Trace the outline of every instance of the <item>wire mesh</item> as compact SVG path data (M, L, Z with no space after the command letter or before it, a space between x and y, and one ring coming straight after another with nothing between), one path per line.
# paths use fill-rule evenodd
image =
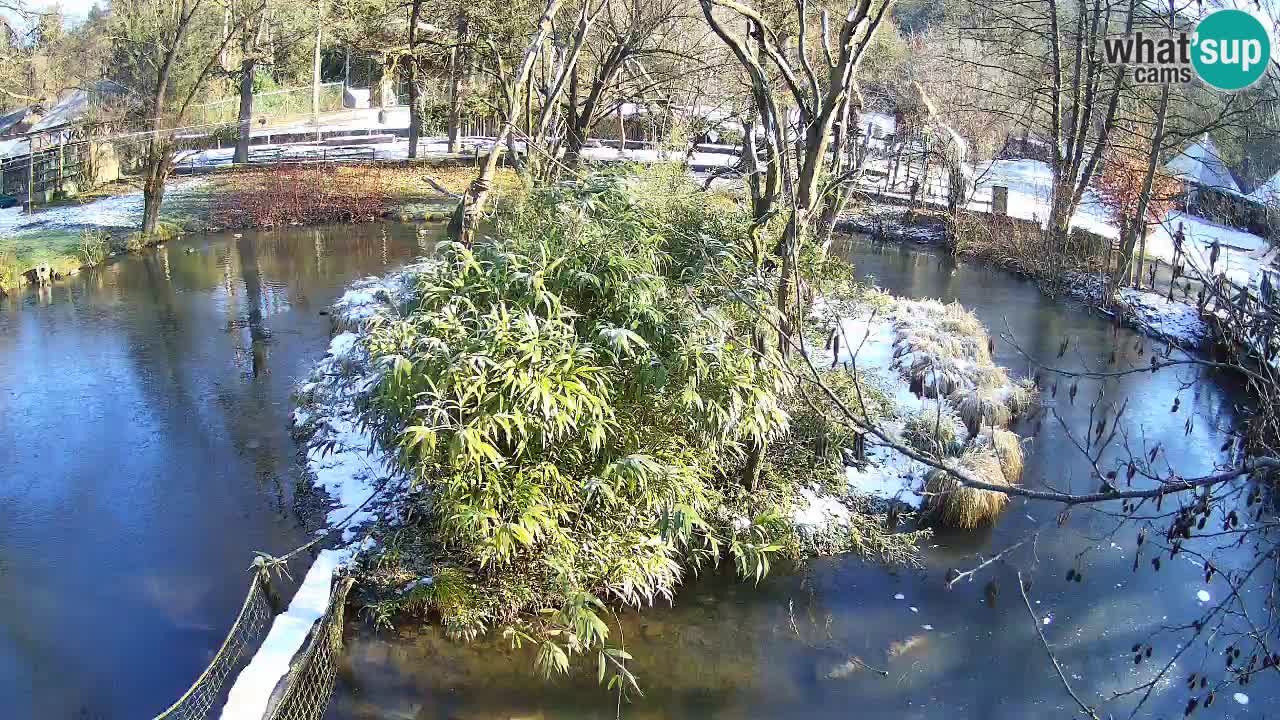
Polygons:
M343 640L344 610L347 594L354 582L351 577L334 578L330 601L325 614L316 625L303 654L291 669L278 703L268 711L264 720L320 720L326 711L334 689L337 665L342 652Z
M202 674L181 698L158 716L154 720L204 720L221 698L224 684L247 648L253 646L264 635L274 616L272 605L269 597L263 570L258 570L254 575L241 611L218 652Z

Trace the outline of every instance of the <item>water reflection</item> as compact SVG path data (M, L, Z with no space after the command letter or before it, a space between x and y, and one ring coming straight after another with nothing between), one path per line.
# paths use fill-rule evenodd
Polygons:
M243 599L251 551L284 552L309 537L293 506L292 491L301 471L287 423L293 383L307 372L328 344L329 320L320 314L355 277L380 273L421 253L420 240L412 227L359 226L187 238L54 285L0 300L0 417L5 418L0 442L0 714L3 718L150 718L180 694L214 654Z
M1203 610L1195 594L1205 587L1200 567L1180 558L1154 573L1143 556L1135 573L1133 532L1116 533L1118 507L1074 511L1060 529L1056 504L1015 500L995 528L981 533L940 535L928 549L922 569L891 571L847 557L821 559L789 572L779 568L757 588L714 573L687 584L672 607L624 617L622 626L645 696L622 708L624 718L983 718L1076 717L1078 711L1050 666L1032 623L1040 622L1075 690L1090 704L1151 678L1158 663L1133 664L1131 646L1158 628L1188 623ZM431 627L406 626L400 633L376 633L357 618L348 625L350 653L329 720L472 718L614 718L617 698L597 685L591 662L579 674L547 684L532 673L529 652L513 652L499 640L470 646L446 641ZM1029 282L999 271L961 264L934 252L854 241L844 249L861 274L897 294L962 302L994 332L1008 332L1029 354L1053 359L1064 336L1072 338L1072 349L1059 363L1076 368L1105 366L1114 350L1120 362L1139 361L1162 348L1073 304L1047 299ZM1186 475L1211 470L1241 397L1236 390L1194 370L1164 371L1108 381L1081 381L1075 403L1068 401L1066 387L1047 401L1077 433L1088 427L1090 406L1117 408L1128 398L1123 425L1129 445L1139 452L1155 446ZM1091 467L1062 426L1046 420L1028 446L1025 483L1074 491L1097 490ZM1038 531L1014 564L997 563L978 581L943 590L947 569L975 565L974 553L992 554ZM1268 675L1247 687L1254 700L1248 707L1223 703L1230 717L1261 717L1276 685ZM1158 691L1143 717L1181 717L1186 695ZM1222 664L1199 646L1182 657L1172 677ZM996 341L996 361L1025 376L1029 364L1009 343ZM1169 632L1157 640L1157 659L1172 656L1183 636ZM1018 569L1031 580L1032 618L1015 583ZM1262 612L1268 576L1246 596ZM1063 574L1075 566L1087 580L1067 583ZM1102 454L1104 462L1124 455L1118 445ZM1169 413L1173 396L1183 397L1180 414ZM1196 418L1189 434L1183 425L1188 416Z

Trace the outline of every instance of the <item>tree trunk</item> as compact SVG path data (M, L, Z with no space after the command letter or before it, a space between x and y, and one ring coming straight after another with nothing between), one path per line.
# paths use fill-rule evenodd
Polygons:
M321 70L321 49L323 32L324 10L324 0L317 0L317 18L313 62L312 115L312 120L316 130L316 140L321 139L320 120L320 92Z
M1143 273L1146 259L1145 255L1147 235L1147 223L1142 221L1137 221L1138 243L1136 262L1135 281L1134 286L1141 290Z
M620 157L625 157L626 134L625 119L623 108L623 103L620 103L617 111L618 121L619 149Z
M571 79L569 103L569 115L566 125L565 149L563 163L566 169L571 172L576 172L581 163L581 153L590 132L594 127L597 113L601 110L601 105L606 91L611 86L631 51L628 45L620 43L612 47L592 78L591 86L580 109L577 106L578 89L576 72Z
M459 13L457 20L457 34L456 43L450 52L450 70L448 90L448 153L456 153L460 151L460 131L462 112L462 101L465 58L464 46L468 30L468 21L465 13Z
M1113 291L1124 278L1130 267L1134 252L1138 233L1142 233L1142 247L1141 252L1145 255L1145 220L1150 202L1154 180L1154 176L1160 161L1160 151L1164 138L1170 88L1166 83L1162 88L1160 101L1157 110L1156 121L1148 154L1147 165L1139 195L1134 217L1130 222L1128 232L1122 233L1121 254L1120 263L1110 279ZM1140 284L1142 255L1138 261L1138 273L1137 278Z
M472 243L475 231L483 214L492 185L502 147L510 133L512 126L519 122L523 107L520 99L527 85L533 65L551 29L554 18L564 0L549 0L538 25L538 30L526 48L520 64L506 92L506 116L499 129L481 171L460 200L451 218L448 231L451 240L467 245Z
M565 135L563 144L564 150L562 162L563 169L570 170L576 170L580 160L581 149L585 142L585 132L581 129L579 101L579 84L578 77L575 72L570 78L568 93L565 127Z
M836 221L843 210L849 195L847 181L841 177L845 173L849 156L847 152L848 129L851 116L857 116L860 112L860 108L855 110L854 93L846 93L842 100L838 114L840 118L834 129L831 144L833 150L829 175L832 179L831 186L821 199L821 211L819 216L817 236L820 257L825 257L828 253L833 240Z
M419 71L416 60L411 60L409 67L409 117L408 158L418 158L419 144L422 132L423 118L425 111L425 99L419 85Z
M144 200L143 222L141 232L143 236L149 238L155 232L165 191L165 182L169 172L171 149L168 143L154 136L148 146L148 152L145 164L145 173L143 194Z
M420 63L417 53L417 31L422 0L413 0L410 11L408 42L408 87L409 118L408 157L413 159L418 157L418 147L421 134L424 109L424 99L420 84L421 72Z
M251 54L247 54L242 61L239 94L238 135L233 160L237 164L248 162L248 156L251 137L251 125L253 106L253 84L256 65L256 58Z
M965 174L963 160L959 156L959 149L951 145L947 160L947 172L948 194L947 198L948 212L953 216L957 215L968 195L969 189L968 178Z
M778 348L782 358L790 357L791 348L792 326L791 320L796 290L794 284L799 283L796 265L797 257L807 221L807 211L802 207L797 207L792 211L778 248L781 262L776 298L776 308L779 312L778 327Z

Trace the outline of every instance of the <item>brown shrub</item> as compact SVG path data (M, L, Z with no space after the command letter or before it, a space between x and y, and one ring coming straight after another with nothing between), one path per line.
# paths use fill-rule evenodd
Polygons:
M299 224L366 222L379 218L387 212L392 178L388 170L374 166L287 165L270 169L238 173L228 176L211 202L210 215L214 226L230 228L281 226Z

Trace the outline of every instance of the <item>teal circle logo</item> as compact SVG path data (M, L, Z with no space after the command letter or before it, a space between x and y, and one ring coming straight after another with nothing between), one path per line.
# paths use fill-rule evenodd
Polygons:
M1231 91L1243 89L1253 84L1263 75L1271 57L1271 43L1266 29L1258 19L1248 12L1234 9L1214 11L1198 24L1193 42L1192 63L1199 77L1210 86L1220 90Z

